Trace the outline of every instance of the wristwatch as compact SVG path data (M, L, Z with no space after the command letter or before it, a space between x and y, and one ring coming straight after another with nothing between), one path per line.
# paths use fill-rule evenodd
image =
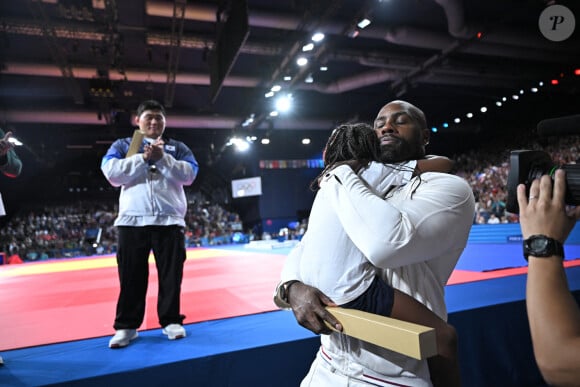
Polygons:
M533 235L523 241L524 258L528 261L528 256L541 257L560 256L564 260L564 251L562 243L552 238L550 238L544 235Z
M291 280L286 282L279 284L276 289L274 296L274 303L279 307L283 309L292 309L288 299L288 295L289 287L296 282L300 282L296 280Z

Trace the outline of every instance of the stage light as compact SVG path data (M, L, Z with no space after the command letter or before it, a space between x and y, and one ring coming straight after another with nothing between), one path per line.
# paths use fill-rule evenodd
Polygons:
M529 90L533 93L534 93L538 92L538 88L534 87L533 87Z
M292 98L287 95L286 96L282 96L278 97L275 103L276 110L280 112L286 112L290 110L292 106Z
M472 118L473 117L473 113L469 112L466 114L467 119L468 118Z
M502 106L502 102L501 101L497 101L496 104L496 106L501 107Z
M271 91L273 92L277 92L281 90L281 86L279 85L274 85L273 87L272 85Z
M558 85L559 83L560 82L556 79L552 79L551 82L552 85Z
M328 70L328 67L326 66L321 66L320 69L320 71L324 71L323 72Z
M445 128L448 128L449 126L450 125L446 122L445 122L441 125Z
M433 133L437 133L438 131L437 127L432 127L431 130Z
M461 121L461 119L459 118L455 118L454 121L454 123L459 124Z
M270 144L270 139L268 138L264 138L262 139L261 140L261 144L266 145Z
M507 97L502 97L502 102L506 102L507 101Z
M311 139L309 138L303 138L302 140L302 144L305 145L307 145L311 143Z
M512 99L514 100L518 100L519 98L519 96L517 95L512 95Z
M371 20L367 18L363 18L357 25L360 29L364 29L365 28L369 25L371 24Z
M522 95L524 94L524 90L522 89L521 88L519 93Z
M480 111L483 113L487 112L488 108L487 110L487 107L484 106L480 108Z
M232 137L226 145L229 146L234 146L236 151L243 152L247 151L250 147L250 143L247 141L238 137Z
M580 68L574 70L574 75L579 76L580 76Z
M314 44L312 43L308 43L310 44L307 44L302 47L302 51L305 52L312 51L314 48Z
M266 93L265 96L266 98L270 98L274 96L275 94L274 92L270 91Z
M305 80L305 83L313 83L314 81L314 80L311 74L310 74L305 78L304 82Z
M544 84L541 80L538 84L538 86L542 87L543 85L544 87Z
M297 65L300 66L304 66L308 63L308 59L304 57L299 57L296 61Z
M273 117L277 117L279 114L279 112L274 110L275 111L271 111L269 114L269 116Z
M286 76L282 79L284 79L284 81L291 81L292 77L290 76Z
M319 42L323 40L325 37L326 36L322 33L318 32L313 35L311 39L315 42Z

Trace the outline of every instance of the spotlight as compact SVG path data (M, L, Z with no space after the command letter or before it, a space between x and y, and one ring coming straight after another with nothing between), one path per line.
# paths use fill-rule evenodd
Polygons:
M307 44L302 47L302 51L305 52L312 51L314 48L314 44L312 43L308 43L310 44Z
M473 117L473 113L470 112L466 114L467 119L468 118L472 118Z
M303 140L302 138L302 143L303 145L307 145L311 143L311 139L309 138L304 138Z
M286 95L287 96L281 96L275 101L276 110L280 112L286 112L291 109L292 103L292 99L290 96Z
M318 42L322 41L325 37L326 36L322 33L318 32L313 35L311 39L312 39L313 42Z
M308 63L308 59L304 57L299 57L296 62L298 66L304 66Z
M497 101L496 104L496 106L501 107L502 106L502 102L501 101Z
M364 29L365 28L369 25L371 24L371 20L367 18L363 18L357 25L360 29Z
M461 121L461 119L459 118L455 118L454 121L454 123L459 124Z
M480 108L480 111L483 113L487 112L487 107L484 106Z
M269 114L269 116L273 117L277 117L279 114L279 112L274 110L275 111L271 111Z
M268 138L264 138L262 139L261 140L261 144L266 145L270 144L270 139Z

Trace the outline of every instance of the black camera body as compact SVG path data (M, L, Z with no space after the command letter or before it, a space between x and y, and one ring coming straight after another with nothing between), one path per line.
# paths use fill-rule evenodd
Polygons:
M563 169L566 173L566 186L565 203L569 205L576 205L580 204L580 164L572 164L558 165L554 164L549 154L545 152L536 150L516 150L511 152L510 157L510 171L508 175L507 186L507 196L506 210L512 213L519 213L519 207L517 199L517 186L524 183L526 187L526 195L529 196L529 190L532 182L544 175L549 175L553 178L554 174L557 169Z

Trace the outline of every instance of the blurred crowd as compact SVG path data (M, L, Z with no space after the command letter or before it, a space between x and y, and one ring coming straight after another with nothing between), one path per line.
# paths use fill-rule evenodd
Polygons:
M113 225L117 210L117 199L110 199L97 202L78 201L73 203L29 207L13 216L0 231L0 250L6 254L5 260L16 262L114 253L116 249L116 229ZM507 192L507 181L509 169L509 151L494 149L494 145L484 145L479 150L453 156L456 161L454 173L466 179L472 187L476 201L476 210L474 214L474 224L517 223L517 214L506 212ZM240 215L229 211L219 203L212 203L199 192L188 192L189 207L186 217L186 247L208 246L247 242L251 239L270 239L269 235L253 235L251 230L244 230ZM579 159L580 136L553 139L545 143L519 141L519 149L541 150L551 155L554 165L573 164ZM285 232L303 234L308 224L302 221L296 229ZM500 149L517 149L504 142Z

